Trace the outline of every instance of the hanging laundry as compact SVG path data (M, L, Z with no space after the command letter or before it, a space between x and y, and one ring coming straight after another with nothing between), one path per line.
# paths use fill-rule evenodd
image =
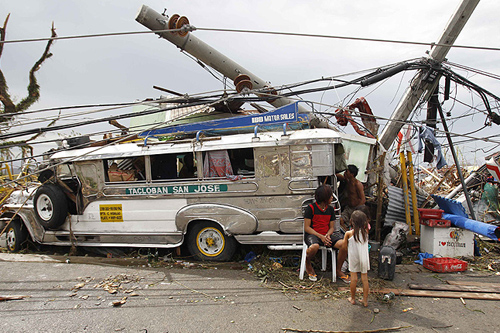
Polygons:
M423 145L422 140L426 146L429 145L433 147L437 152L437 168L440 169L447 164L442 154L441 145L437 140L434 135L434 131L428 127L422 126L419 131L419 140L418 151L420 154L423 150ZM431 161L427 161L424 159L425 162L433 162Z
M412 140L414 134L412 125L405 125L398 134L397 139L397 154L401 153L400 152L401 147L403 147L403 151L405 151L409 148L413 155L414 153L415 155L415 149Z

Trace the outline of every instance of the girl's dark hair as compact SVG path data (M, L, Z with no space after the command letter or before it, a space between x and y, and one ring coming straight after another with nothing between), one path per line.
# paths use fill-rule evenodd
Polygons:
M362 242L366 242L368 239L367 222L367 218L366 214L359 210L352 212L351 219L351 224L353 225L354 229L353 228L354 232L354 237L355 241L360 242L359 236L360 232L362 237Z
M333 193L333 191L330 185L321 185L316 189L315 194L315 199L317 203L328 203L328 200L332 197Z
M359 210L366 214L368 220L372 220L371 213L371 212L368 206L364 205L360 208L356 210Z

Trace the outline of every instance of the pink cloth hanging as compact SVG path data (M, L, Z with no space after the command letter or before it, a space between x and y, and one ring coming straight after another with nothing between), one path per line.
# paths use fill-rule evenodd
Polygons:
M227 150L221 150L217 151L211 151L207 152L204 162L203 172L204 178L223 177L228 178L232 180L236 180L242 178L233 175L233 171Z

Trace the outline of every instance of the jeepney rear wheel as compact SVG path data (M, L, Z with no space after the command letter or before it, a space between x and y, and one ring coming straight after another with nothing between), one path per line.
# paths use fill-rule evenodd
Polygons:
M68 204L66 196L58 186L50 184L45 184L38 189L34 197L34 208L36 217L39 223L44 227L48 229L56 229L64 223L68 213Z
M16 219L16 220L11 221L7 229L6 236L6 242L7 248L9 252L17 252L21 250L23 244L27 241L28 233L26 227L22 221Z
M210 222L198 222L189 231L187 235L187 247L192 256L198 260L207 261L229 261L235 252L237 247L237 243L234 237L226 235L220 225Z

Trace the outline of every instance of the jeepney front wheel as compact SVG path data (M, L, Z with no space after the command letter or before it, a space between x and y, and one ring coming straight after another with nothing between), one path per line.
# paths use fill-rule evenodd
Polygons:
M27 240L28 234L26 227L22 221L16 219L16 220L11 221L7 229L6 236L6 242L7 248L9 252L17 252L21 250L24 243Z
M237 243L234 238L225 234L223 230L218 224L210 222L198 222L188 231L187 238L187 247L192 256L196 259L204 261L229 261L232 257L237 247Z

